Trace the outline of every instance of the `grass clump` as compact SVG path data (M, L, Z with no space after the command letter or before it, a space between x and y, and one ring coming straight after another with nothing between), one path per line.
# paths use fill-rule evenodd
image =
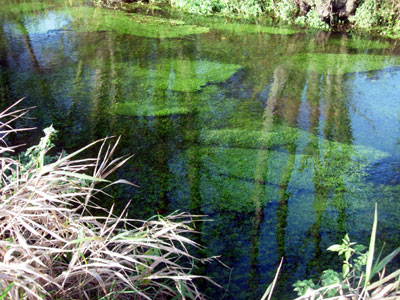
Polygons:
M0 114L2 122L0 128L2 134L0 150L1 155L0 190L0 285L3 297L10 299L106 299L132 299L203 298L192 281L198 277L191 274L196 259L188 253L187 246L199 246L184 235L191 230L192 217L186 214L174 214L167 217L153 218L145 222L114 216L112 208L104 217L96 216L90 212L101 210L104 216L104 209L98 206L91 200L103 191L95 188L95 184L100 182L107 185L126 182L122 179L112 183L105 178L131 157L113 159L112 155L117 145L107 147L106 140L95 142L65 157L61 156L52 163L46 163L44 158L51 145L50 139L55 133L54 129L48 128L39 145L30 149L31 162L25 165L5 154L15 152L15 147L7 146L5 142L8 134L14 131L10 126L11 122L25 114L27 110L17 110L10 108ZM98 156L92 159L74 159L74 157L95 144L101 144Z
M304 71L310 70L309 71L320 74L337 75L342 75L348 73L372 71L394 66L400 64L400 60L396 57L378 55L356 54L351 55L349 54L311 53L307 53L305 54L299 54L288 57L288 64L292 67L300 69Z
M112 31L121 34L125 34L151 38L174 38L189 35L205 33L209 31L209 28L193 25L187 25L182 21L149 16L145 16L137 14L132 14L116 10L109 10L100 8L82 7L78 7L74 8L70 8L69 13L74 19L73 27L78 31L94 32L101 31Z

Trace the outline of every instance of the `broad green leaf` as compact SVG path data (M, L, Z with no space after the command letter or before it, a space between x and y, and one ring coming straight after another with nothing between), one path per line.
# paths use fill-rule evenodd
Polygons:
M337 252L342 250L342 246L337 244L333 245L332 245L326 250L331 251Z

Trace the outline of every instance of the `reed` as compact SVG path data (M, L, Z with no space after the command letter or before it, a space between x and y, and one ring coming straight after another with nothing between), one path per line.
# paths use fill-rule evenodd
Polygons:
M13 128L12 123L29 111L16 109L17 103L0 114L0 165L0 299L163 299L175 297L185 299L203 299L202 294L197 290L194 280L201 276L191 275L196 262L205 262L189 254L188 247L200 247L186 235L194 230L189 226L197 217L182 213L177 213L164 217L158 216L146 221L135 220L124 218L124 214L115 217L111 208L104 217L93 215L93 211L104 209L95 204L92 199L105 191L96 188L96 184L101 182L107 186L118 183L128 183L122 179L115 182L109 182L106 177L126 162L131 157L112 158L119 140L110 146L110 139L97 141L69 155L57 157L53 163L46 163L45 156L51 146L51 138L55 132L52 127L45 129L45 135L37 146L30 148L27 153L30 162L23 164L17 159L5 153L15 154L16 147L5 144L7 137L10 133L22 130ZM98 157L89 159L76 159L76 155L97 144L101 144Z

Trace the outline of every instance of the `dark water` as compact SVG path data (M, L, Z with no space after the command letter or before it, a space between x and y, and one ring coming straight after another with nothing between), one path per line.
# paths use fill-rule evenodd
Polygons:
M120 154L135 153L134 158L115 175L139 184L139 188L124 186L109 191L117 197L116 205L121 208L131 199L131 216L146 218L158 212L164 214L177 210L206 215L213 220L197 227L202 232L197 241L205 246L204 256L221 255L220 259L229 269L217 263L202 266L197 272L211 277L227 290L203 283L202 290L213 299L259 299L273 278L280 258L284 256L284 264L275 293L276 300L294 297L291 286L295 280L314 276L328 267L340 268L340 260L325 250L329 245L340 242L346 231L352 240L367 244L373 216L374 202L379 203L379 245L386 241L387 252L398 246L400 227L399 177L400 107L400 47L394 42L362 36L323 32L287 32L269 27L235 23L228 20L175 15L173 24L157 19L140 19L137 26L126 25L123 17L86 8L70 8L63 2L23 4L7 1L0 11L0 99L2 108L24 96L24 106L37 106L30 114L33 119L20 120L19 126L37 126L40 130L51 124L60 131L56 145L70 151L106 135L121 135ZM32 143L38 140L40 132L18 137L18 141ZM154 10L147 13L165 17L167 13ZM111 205L112 200L106 200L104 205Z

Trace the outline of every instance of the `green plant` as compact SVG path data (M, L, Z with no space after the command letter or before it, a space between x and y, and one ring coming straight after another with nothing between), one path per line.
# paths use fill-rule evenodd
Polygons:
M295 19L296 16L298 12L298 8L294 1L290 0L283 0L276 3L274 9L274 14L283 21L286 22L290 22Z
M345 236L341 244L332 245L327 250L337 252L339 256L344 256L344 259L341 274L331 269L324 271L318 284L314 284L313 280L307 280L299 281L294 284L295 289L300 297L295 300L316 299L326 299L327 296L332 300L346 299L373 300L382 300L397 299L400 295L399 287L400 285L400 270L396 270L390 274L385 276L385 269L387 265L400 251L400 247L381 260L380 255L374 260L376 234L378 217L377 216L377 206L375 206L374 220L371 233L370 244L367 252L364 246L351 242L347 234ZM372 280L378 276L377 281Z

